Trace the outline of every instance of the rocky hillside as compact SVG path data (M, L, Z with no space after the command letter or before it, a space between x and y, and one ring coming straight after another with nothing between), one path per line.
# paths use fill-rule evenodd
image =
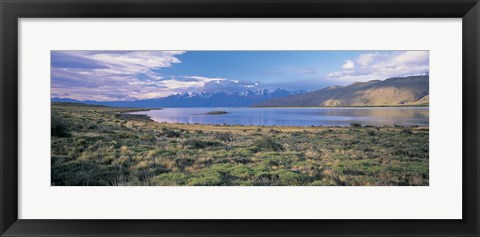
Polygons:
M328 106L388 106L411 105L419 105L424 106L429 104L429 75L423 75L421 76L415 76L392 78L384 80L376 80L365 82L359 82L346 86L338 86L328 87L323 89L308 93L267 100L253 105L259 107L305 107Z

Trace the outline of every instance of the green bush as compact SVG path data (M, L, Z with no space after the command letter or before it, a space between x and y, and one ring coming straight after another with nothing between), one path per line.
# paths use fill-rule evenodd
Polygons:
M153 178L153 185L166 186L171 186L186 185L189 179L188 175L181 173L164 173Z
M263 137L263 138L258 140L255 142L255 146L260 150L274 151L279 152L284 151L284 147L280 144L274 141L272 138L268 137Z
M218 146L222 144L216 141L211 141L193 140L187 140L185 143L185 145L189 146L190 148L197 149L202 149L204 148Z
M233 167L232 168L230 171L230 175L241 179L247 179L255 174L251 168L244 165L237 165Z
M296 186L307 185L309 181L309 177L305 175L287 170L282 169L282 170L275 171L273 174L277 175L279 181L279 185L286 186Z
M97 186L112 185L115 179L121 174L119 170L111 166L107 166L101 167L95 164L85 161L81 161L75 160L63 163L58 163L58 159L56 163L52 163L52 170L51 177L52 185L71 186Z
M179 137L181 136L181 132L180 131L172 130L174 129L169 129L164 127L163 129L162 127L163 133L163 135L169 138Z
M269 153L265 155L264 160L265 164L269 166L282 166L289 167L290 165L294 160L291 156L281 155L273 153Z
M52 136L63 137L69 137L70 135L70 129L65 119L58 114L52 114L51 121L51 134Z
M220 173L213 171L206 170L206 171L196 175L190 179L188 185L193 186L218 186L223 184L224 185L227 183L223 182L222 176Z

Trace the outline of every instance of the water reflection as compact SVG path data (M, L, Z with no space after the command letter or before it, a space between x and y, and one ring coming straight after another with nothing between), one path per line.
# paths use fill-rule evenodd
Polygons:
M429 109L424 107L420 108L402 107L373 107L371 108L167 108L160 110L156 110L136 112L132 114L144 114L149 116L157 122L201 124L218 124L241 125L264 125L269 126L273 125L282 126L350 126L351 123L359 123L363 125L384 126L402 125L402 126L425 125L429 125ZM225 111L229 114L213 115L205 115L211 111Z

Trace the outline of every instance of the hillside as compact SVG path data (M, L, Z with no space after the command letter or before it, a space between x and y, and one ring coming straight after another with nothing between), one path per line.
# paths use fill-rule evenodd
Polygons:
M305 107L328 106L387 106L410 105L428 105L429 83L429 75L423 75L421 76L415 76L391 78L382 81L376 80L365 82L359 82L346 86L334 86L308 93L267 100L254 105L258 107Z

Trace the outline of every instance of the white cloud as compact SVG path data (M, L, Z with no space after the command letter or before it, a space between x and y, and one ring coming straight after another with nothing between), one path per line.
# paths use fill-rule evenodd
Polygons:
M175 63L180 63L180 60L175 57L175 55L182 54L184 51L137 51L123 54L113 53L105 53L93 54L89 56L89 58L109 65L113 67L120 66L125 67L131 69L137 69L141 70L144 68L153 68L168 67Z
M358 57L357 62L359 64L362 66L365 66L371 63L371 62L377 57L381 55L378 53L366 53L368 54L363 54Z
M181 90L198 90L199 88L203 88L207 83L214 82L226 81L226 79L224 78L211 78L199 76L182 76L178 78L173 78L168 80L164 80L160 82L164 87L174 90L180 89ZM186 80L182 80L186 78L187 79L192 79L190 80L184 81Z
M340 80L346 82L352 82L385 79L393 77L413 75L423 74L429 71L429 51L399 51L401 52L385 53L369 53L360 55L354 60L347 60L342 66L342 70L332 72L326 75L327 78Z
M220 81L224 81L227 79L223 78L213 78L198 76L184 76L184 78L193 79L194 79L200 82L204 82L206 83L214 81L216 82Z
M56 57L52 64L51 72L52 82L52 95L55 95L82 100L101 100L105 101L120 100L131 100L161 97L170 95L172 91L164 80L163 76L159 74L159 69L170 67L181 62L176 56L183 54L185 51L53 51L52 55ZM185 85L186 87L195 85Z
M347 60L342 66L343 69L347 69L346 70L355 68L355 65L353 61L349 60Z
M157 69L169 67L176 63L182 63L176 56L185 53L185 51L60 51L64 54L75 56L81 58L94 61L98 64L105 66L107 69L95 69L95 71L103 71L112 74L122 74L145 73L151 76L154 76L152 69Z

